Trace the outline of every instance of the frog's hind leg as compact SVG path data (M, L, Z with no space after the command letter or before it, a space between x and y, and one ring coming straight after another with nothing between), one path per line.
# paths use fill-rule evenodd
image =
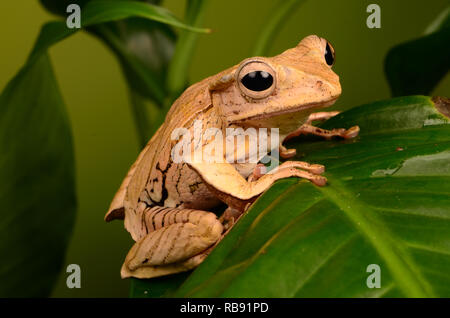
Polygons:
M199 265L207 256L205 252L222 238L223 226L214 213L205 211L179 208L151 207L145 211L142 219L148 232L140 238L130 250L121 269L122 278L132 277L141 278L148 278L172 274L192 269Z

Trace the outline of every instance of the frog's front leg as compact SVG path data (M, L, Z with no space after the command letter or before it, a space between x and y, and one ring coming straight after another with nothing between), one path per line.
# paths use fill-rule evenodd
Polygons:
M198 210L161 207L150 207L144 211L142 217L137 220L140 224L143 231L138 237L140 237L129 252L121 269L122 278L132 277L141 278L148 278L161 276L189 270L199 265L206 257L210 248L216 244L222 238L223 226L214 213Z
M333 137L340 137L346 139L350 139L356 137L359 133L360 129L359 126L354 126L348 129L342 128L328 130L313 126L310 124L314 121L322 121L327 120L332 117L336 116L340 112L335 111L333 112L324 112L314 113L309 116L307 121L301 126L296 130L287 135L283 141L284 143L288 140L298 136L302 134L310 134L322 137L329 140ZM280 156L285 159L292 158L296 153L296 149L288 149L281 144L280 145Z
M307 179L317 185L322 186L326 184L326 177L303 170L307 167L312 171L317 172L323 171L323 166L317 165L310 165L303 162L290 161L285 162L269 173L265 174L256 180L247 181L230 163L190 163L190 165L201 177L215 195L229 206L243 212L247 204L253 202L257 197L271 186L277 180L291 177L295 177Z
M251 204L247 204L242 211L236 209L230 206L224 212L219 219L224 226L224 229L228 232L241 216L243 212L245 212L250 205ZM311 172L315 174L319 174L324 172L324 166L316 164L311 165L305 162L291 162L293 161L284 163L283 168L289 167L297 168L301 167L303 169ZM253 182L259 179L267 173L267 168L264 164L260 163L254 167L253 171L247 179L247 182Z
M302 169L312 173L313 174L322 174L325 170L325 166L318 164L310 164L306 162L300 161L286 161L280 166L275 169L274 172L281 168L285 169L285 168L289 167ZM252 174L248 177L247 181L251 182L257 180L267 173L267 169L265 165L260 163L255 166Z

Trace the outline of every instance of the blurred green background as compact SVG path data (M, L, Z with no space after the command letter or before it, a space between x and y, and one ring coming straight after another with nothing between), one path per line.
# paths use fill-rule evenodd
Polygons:
M139 151L138 140L131 114L126 86L117 61L110 51L96 39L85 33L81 32L50 49L52 61L70 116L75 143L77 178L78 209L76 225L66 259L66 264L80 264L82 273L82 289L68 289L65 282L67 273L62 272L58 283L53 293L54 297L127 297L129 282L120 279L119 270L132 241L121 222L105 223L103 217L116 190ZM344 109L365 103L390 97L390 92L383 72L383 62L388 49L397 44L420 36L428 25L448 4L448 0L395 0L372 1L352 0L308 0L291 17L271 47L271 54L276 54L297 44L305 35L316 34L328 39L336 49L337 61L334 69L341 77L343 93L335 108ZM212 0L208 6L204 25L213 29L213 34L200 36L190 70L190 79L193 83L237 63L249 56L259 31L275 2L268 0ZM0 56L0 85L2 89L24 63L44 22L56 18L44 10L37 1L1 1L0 37L3 41ZM366 24L366 6L372 2L381 6L381 29L367 29ZM185 0L166 0L163 4L179 17L183 17ZM448 75L435 90L432 95L449 96L450 79Z

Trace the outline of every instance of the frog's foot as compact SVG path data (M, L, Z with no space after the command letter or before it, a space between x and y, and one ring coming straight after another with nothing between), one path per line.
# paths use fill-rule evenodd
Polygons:
M302 134L310 134L322 137L326 139L330 139L333 137L340 137L346 139L350 139L356 137L359 133L360 129L359 126L354 126L348 129L341 128L329 130L324 129L313 126L308 124L304 124L297 130L287 136L285 140Z
M141 237L130 250L121 269L122 278L132 277L141 278L149 278L167 275L185 271L195 268L206 258L208 249L222 239L223 226L214 213L198 210L177 208L151 207L146 210L141 220L148 234Z
M327 183L327 179L319 174L323 173L325 170L325 166L318 164L310 164L306 162L298 161L286 161L265 176L273 175L276 180L289 177L297 177L306 179L319 186L323 186Z
M310 164L306 162L298 161L286 161L269 173L267 173L266 168L262 163L258 164L255 168L252 175L248 179L249 182L257 182L261 177L270 178L276 180L293 176L307 179L317 185L321 186L326 184L326 178L319 175L325 171L325 166L318 164Z
M322 112L314 113L310 114L307 120L303 125L293 132L288 135L283 141L284 142L290 139L298 136L302 134L310 134L323 137L323 138L330 139L333 137L340 137L345 139L349 139L353 138L357 136L359 132L359 127L357 126L352 127L348 130L344 129L339 129L327 130L316 127L311 125L312 122L317 121L324 121L329 119L339 114L339 111L332 111L330 112ZM279 148L279 152L280 156L284 159L288 159L294 157L296 154L296 149L288 149L281 144L280 144Z
M288 149L284 146L281 143L279 147L279 152L280 156L284 159L289 159L295 156L296 154L296 149Z
M255 167L252 174L248 177L247 181L250 182L255 181L262 177L263 175L267 173L267 169L265 165L261 163L258 163Z
M285 141L298 136L302 134L310 134L322 137L329 140L333 137L340 137L345 139L349 139L354 138L358 135L360 130L359 126L354 126L348 129L342 128L328 130L316 127L308 124L304 124L296 130L288 135L284 140Z
M223 224L225 232L224 231L223 236L225 236L236 222L242 216L243 212L231 207L228 207L219 218L219 221Z

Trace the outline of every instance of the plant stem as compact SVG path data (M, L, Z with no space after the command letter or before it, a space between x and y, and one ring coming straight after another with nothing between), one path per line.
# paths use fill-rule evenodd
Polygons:
M188 75L187 76L190 63L199 34L194 32L184 31L185 30L179 32L181 32L175 47L175 51L171 62L168 69L167 86L170 95L165 105L165 112L169 109L172 103L186 87ZM185 22L186 23L192 26L197 27L202 24L206 6L207 0L188 0L186 11Z
M130 82L128 84L129 95L132 112L138 135L139 143L142 147L146 145L147 142L155 130L154 124L157 124L156 128L159 126L162 115L158 114L162 112L166 93L162 84L158 82L157 78L153 76L142 67L136 58L124 49L123 45L115 34L105 27L101 25L98 25L95 30L112 50L116 52L119 58L129 66L138 76L152 94L154 103L159 106L159 112L154 113L155 120L151 120L149 116L150 99L147 99L139 94Z
M150 129L151 129L150 124L148 120L148 113L144 102L142 97L130 87L129 89L130 101L131 106L134 119L136 126L140 147L144 147L148 141Z
M270 46L273 42L276 35L280 29L287 20L290 14L291 14L295 11L296 7L303 3L306 0L281 0L276 3L275 9L270 11L270 19L265 20L267 22L260 32L261 35L258 39L255 45L252 56L263 56L267 55Z

